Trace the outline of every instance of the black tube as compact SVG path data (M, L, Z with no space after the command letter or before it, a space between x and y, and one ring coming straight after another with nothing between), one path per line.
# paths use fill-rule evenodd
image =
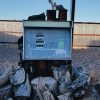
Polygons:
M75 22L74 21L75 11L75 6L76 0L72 0L72 4L70 5L72 5L71 12L71 21Z

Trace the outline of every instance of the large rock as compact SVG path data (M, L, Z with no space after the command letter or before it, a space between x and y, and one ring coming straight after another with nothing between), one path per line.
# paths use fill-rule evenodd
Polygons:
M25 80L25 72L24 68L20 68L20 66L18 69L14 69L14 73L12 74L10 78L10 82L14 85L18 85L23 83Z
M65 93L65 94L58 96L57 95L58 100L73 100L71 96L70 97L70 93Z
M81 97L86 94L85 93L85 92L88 88L90 84L90 77L87 72L86 72L84 67L82 66L80 67L74 67L73 72L73 80L72 84L68 87L68 91L69 90L73 92L75 97Z
M63 94L67 92L67 88L70 86L71 82L69 71L67 71L65 76L63 76L59 79L58 83L59 89L59 94Z
M73 90L77 90L79 88L83 88L81 87L85 88L89 86L90 81L90 77L85 75L81 75L83 76L79 76L75 81L73 81L71 86L69 87Z
M67 66L63 65L64 66L54 67L53 73L54 77L57 81L58 82L58 86L59 94L63 94L66 93L67 89L67 88L71 83L70 74Z
M45 91L43 94L43 99L46 100L55 100L55 99L52 94L48 91Z
M55 79L51 77L40 77L33 79L31 82L31 83L33 87L34 92L37 94L38 94L38 96L42 98L43 92L48 91L49 91L54 94L56 95L57 91L57 83Z
M94 87L94 86L91 85L91 87L90 85L86 93L86 95L82 98L78 100L100 100L100 96Z
M14 87L14 91L15 97L30 97L31 91L31 86L29 80L28 75L26 75L26 81L23 83L19 85L15 86Z
M53 71L53 75L56 80L58 81L61 77L66 75L67 70L67 66L63 65L64 66L54 67Z

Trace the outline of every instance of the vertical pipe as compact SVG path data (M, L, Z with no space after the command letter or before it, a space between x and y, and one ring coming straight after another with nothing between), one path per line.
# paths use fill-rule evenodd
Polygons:
M72 46L73 44L73 39L74 27L74 20L75 12L75 8L76 0L71 0L71 20L72 24L71 22L72 30Z
M75 22L74 21L75 11L75 6L76 0L70 0L72 1L71 6L71 21Z

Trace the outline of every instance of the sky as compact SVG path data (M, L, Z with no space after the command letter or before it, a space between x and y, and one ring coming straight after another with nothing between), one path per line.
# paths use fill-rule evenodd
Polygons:
M21 20L26 19L29 17L27 16L39 14L43 12L46 12L47 9L51 9L51 7L49 3L48 4L48 0L0 0L0 19L5 20ZM76 0L76 6L75 17L75 21L80 22L100 22L100 0ZM66 8L69 10L68 13L69 15L70 13L70 0L54 0L57 4L61 4Z

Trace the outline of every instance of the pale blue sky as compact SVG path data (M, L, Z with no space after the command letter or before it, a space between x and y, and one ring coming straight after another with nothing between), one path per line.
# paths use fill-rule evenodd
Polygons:
M0 19L7 20L7 19L10 20L17 20L28 19L26 18L30 15L42 13L42 12L46 12L46 10L51 8L50 3L49 5L48 0L0 0ZM100 0L76 0L76 6L75 21L93 22L100 22ZM54 1L58 3L56 4L60 4L65 5L63 6L69 10L70 10L70 7L67 5L71 4L68 2L71 0L56 0Z

